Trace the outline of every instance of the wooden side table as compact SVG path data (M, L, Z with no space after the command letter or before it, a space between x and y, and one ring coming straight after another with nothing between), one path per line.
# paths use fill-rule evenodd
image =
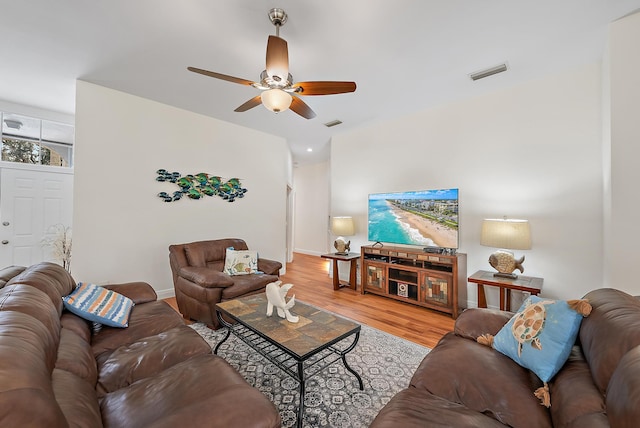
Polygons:
M349 253L345 255L333 253L330 253L321 255L322 258L324 258L333 260L333 286L334 290L338 290L340 287L340 282L338 268L338 261L350 261L350 269L349 284L344 284L356 291L357 285L357 261L360 257L360 253Z
M527 292L533 295L538 295L541 290L543 282L543 278L520 276L514 279L493 276L493 272L490 272L481 270L476 272L468 278L468 281L477 284L478 292L478 307L486 309L487 305L484 289L484 285L499 287L500 291L500 309L511 311L511 290L515 290Z

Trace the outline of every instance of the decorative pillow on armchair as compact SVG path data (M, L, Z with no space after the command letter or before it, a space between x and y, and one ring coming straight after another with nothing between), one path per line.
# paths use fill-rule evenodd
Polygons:
M87 320L110 326L123 328L128 326L128 322L130 313L134 304L132 300L127 297L106 288L93 284L80 282L76 288L68 295L63 298L63 303L66 309L75 314Z
M258 255L256 251L244 250L234 250L228 247L226 251L225 264L223 272L230 275L243 275L257 273L258 271Z

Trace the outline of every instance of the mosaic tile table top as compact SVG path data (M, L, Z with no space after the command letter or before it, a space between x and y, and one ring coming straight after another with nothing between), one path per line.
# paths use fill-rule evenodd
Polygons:
M291 323L277 316L276 312L270 317L266 316L267 303L266 294L258 294L216 304L218 309L232 318L241 322L245 325L264 337L276 342L299 359L303 359L318 349L337 342L359 331L360 325L352 321L337 316L301 302L297 302L290 312L299 317L299 323Z

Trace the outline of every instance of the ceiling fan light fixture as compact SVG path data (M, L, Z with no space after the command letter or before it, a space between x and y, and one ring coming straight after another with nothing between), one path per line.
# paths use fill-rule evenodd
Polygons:
M266 53L265 70L261 73L259 82L253 81L195 67L186 67L189 71L229 82L253 87L262 91L259 95L253 97L235 109L234 112L244 112L262 104L269 110L277 113L289 109L298 115L306 119L316 118L315 112L299 97L308 96L342 94L356 91L356 83L345 81L310 81L293 83L293 78L289 72L288 46L287 41L279 36L279 29L287 20L287 14L281 8L274 8L269 11L269 17L272 23L276 28L276 35L268 36Z
M261 97L262 103L267 109L276 113L280 112L285 111L289 108L292 102L292 96L288 93L280 89L275 88L267 90L261 93Z

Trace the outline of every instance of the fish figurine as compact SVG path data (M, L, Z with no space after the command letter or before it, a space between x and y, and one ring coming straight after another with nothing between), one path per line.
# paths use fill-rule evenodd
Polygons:
M490 255L489 260L489 264L495 269L499 272L505 274L509 274L518 269L522 274L524 271L522 264L525 259L524 255L518 260L515 259L513 253L503 250L499 250Z
M334 246L336 249L338 254L348 254L350 251L350 239L348 242L345 238L341 237L338 237L334 242Z

